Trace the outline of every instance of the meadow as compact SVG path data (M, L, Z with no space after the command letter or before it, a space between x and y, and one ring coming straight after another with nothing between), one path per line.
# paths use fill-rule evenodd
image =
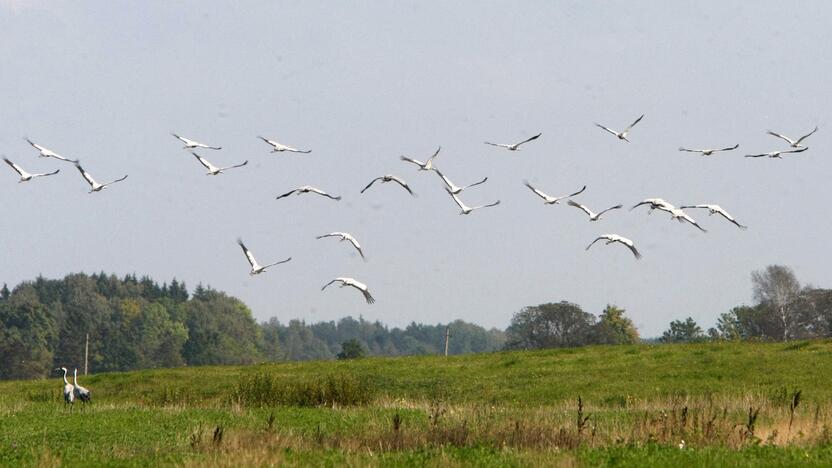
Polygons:
M160 465L257 466L267 465L436 466L670 466L832 466L832 387L828 382L832 364L832 341L803 341L786 343L711 343L676 345L601 346L541 351L491 353L453 357L426 356L294 363L272 363L240 367L199 367L90 375L79 382L93 391L93 404L64 408L61 379L0 382L0 464L20 466L156 466Z

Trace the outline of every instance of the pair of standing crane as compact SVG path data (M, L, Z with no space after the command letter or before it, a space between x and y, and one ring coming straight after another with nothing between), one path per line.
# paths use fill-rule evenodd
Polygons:
M65 404L73 405L76 399L86 404L87 403L91 402L91 394L89 390L82 386L78 385L77 380L77 369L74 369L73 376L73 382L71 385L67 379L68 370L64 367L56 369L63 371L63 379L64 383L63 390L63 396Z

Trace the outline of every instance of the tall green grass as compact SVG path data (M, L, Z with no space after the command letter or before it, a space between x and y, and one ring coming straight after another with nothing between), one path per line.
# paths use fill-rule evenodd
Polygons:
M680 464L696 466L765 464L767 457L775 465L832 465L832 387L827 382L832 370L832 341L814 341L795 343L709 343L689 345L643 345L486 354L452 357L371 358L347 362L337 361L171 369L92 375L78 380L92 390L94 404L67 409L61 400L61 378L37 381L0 382L0 465L218 465L229 466L275 464L433 465L533 465L559 463L583 465L662 466Z

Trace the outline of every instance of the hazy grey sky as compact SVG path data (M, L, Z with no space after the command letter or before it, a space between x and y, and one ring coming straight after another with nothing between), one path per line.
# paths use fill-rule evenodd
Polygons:
M772 263L789 264L803 282L830 287L830 176L832 39L829 32L832 4L806 1L798 9L783 2L252 2L71 2L0 0L0 151L31 171L63 170L58 176L18 185L9 168L0 168L0 194L4 207L0 280L12 285L38 276L59 277L75 271L147 274L160 281L176 277L192 288L201 282L243 299L258 318L329 320L351 315L395 325L461 319L503 328L522 306L569 299L596 315L607 302L626 308L644 336L658 335L671 320L691 316L706 328L732 306L750 301L750 272ZM708 212L690 211L709 232L670 221L665 213L618 210L596 223L567 205L546 206L521 184L525 178L554 195L589 186L577 199L595 209L659 196L677 204L719 203L750 228L744 232ZM457 185L490 178L461 196L469 205L501 200L500 206L461 217L436 176L399 161L399 155L427 158L439 144L443 149L437 164ZM94 177L105 180L129 174L128 180L92 196L73 166L38 158L23 136L83 162ZM168 133L172 131L225 149L202 154L219 166L249 159L250 165L213 178ZM743 154L784 148L766 129L799 136L817 125L822 129L808 140L810 151L779 160L742 158ZM240 235L263 263L292 256L293 262L254 278L234 239ZM352 276L368 284L378 303L369 307L355 290L319 289L334 276ZM645 256L639 262L622 246L584 246L607 231L633 238ZM361 240L369 261L362 263L348 246L314 236L343 229ZM310 195L275 201L274 196L306 183L343 196L341 203ZM358 194L371 179L389 172L405 177L419 196L415 199L388 183ZM259 134L313 150L312 155L270 154ZM622 128L644 112L627 145L593 126L593 121ZM676 151L679 146L728 146L737 143L741 149L709 158ZM513 142L539 132L544 136L515 153L486 146L483 141Z

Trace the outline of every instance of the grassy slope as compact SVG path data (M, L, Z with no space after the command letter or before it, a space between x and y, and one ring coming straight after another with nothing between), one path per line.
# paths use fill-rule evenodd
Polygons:
M527 352L510 352L449 357L370 358L351 362L328 361L270 364L241 367L232 366L152 370L124 373L102 374L83 378L82 384L96 390L97 400L113 402L155 401L165 391L180 392L192 401L223 399L236 384L240 376L265 371L289 379L311 378L332 372L346 372L369 376L385 394L395 398L420 399L442 396L454 402L477 402L527 406L547 405L581 395L588 400L613 402L628 396L647 399L673 395L766 395L784 386L801 388L806 398L815 401L832 400L832 386L828 385L828 376L832 375L832 340L783 344L746 343L702 344L665 346L661 345L608 346ZM58 392L61 386L55 378L48 381L0 382L0 401L7 404L33 393L46 391Z
M228 453L201 449L214 427L221 424L229 431L261 431L269 414L273 412L281 433L301 440L386 430L393 413L403 414L405 428L428 425L424 402L441 400L450 405L496 407L507 419L521 414L533 418L548 408L563 410L580 394L593 412L616 418L620 408L640 402L669 401L675 399L738 399L739 403L780 399L784 388L803 390L804 407L832 404L832 387L827 383L832 367L832 341L783 344L700 344L696 345L599 347L546 351L499 353L446 358L436 357L373 358L358 361L269 364L245 367L186 368L94 375L81 381L94 392L95 406L70 416L61 408L59 379L0 383L0 464L67 462L153 464L154 459L178 463L192 461L228 465L241 461ZM472 457L481 463L532 465L547 462L579 460L594 464L613 462L626 465L702 464L752 462L777 464L832 463L832 454L827 448L751 448L740 451L715 446L695 452L682 452L666 446L618 447L591 448L562 452L520 449L504 451L487 448L430 448L372 454L323 448L256 455L242 461L254 465L266 459L298 464L313 463L322 457L332 463L347 462L361 464L469 463ZM379 404L364 408L310 408L244 409L228 403L241 375L266 372L287 379L311 379L334 372L368 376L377 387Z

